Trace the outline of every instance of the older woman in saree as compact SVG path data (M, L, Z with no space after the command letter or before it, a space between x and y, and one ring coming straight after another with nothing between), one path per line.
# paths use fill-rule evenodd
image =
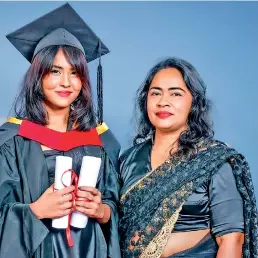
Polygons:
M232 258L250 258L258 257L257 218L257 211L254 190L248 164L244 156L224 143L215 139L209 116L210 102L206 96L206 88L205 84L194 67L184 60L176 58L168 58L155 65L150 71L144 83L138 91L137 105L139 110L138 133L134 140L134 145L121 155L120 176L121 186L120 209L120 223L121 245L123 257L142 257L155 258L159 257Z

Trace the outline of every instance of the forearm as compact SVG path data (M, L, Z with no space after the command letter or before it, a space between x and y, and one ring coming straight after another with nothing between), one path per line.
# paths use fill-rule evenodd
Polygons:
M104 224L108 222L110 219L111 211L110 207L106 204L101 204L103 213L102 212L103 216L102 214L101 218L97 219L100 224Z
M29 206L33 214L39 219L43 219L43 215L42 217L41 213L37 207L37 205L34 201L34 203L29 204Z
M219 247L217 255L217 258L233 258L231 257L237 258L241 258L242 256L242 245L240 243L236 245L229 245L225 243L222 243Z
M219 239L217 239L217 244L218 242L219 247L217 255L217 258L241 258L242 256L242 250L244 239L244 235L241 233L233 233L223 236Z

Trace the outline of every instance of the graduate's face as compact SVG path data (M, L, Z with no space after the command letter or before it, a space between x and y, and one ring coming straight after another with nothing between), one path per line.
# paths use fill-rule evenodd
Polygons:
M82 82L80 78L77 73L71 65L66 59L62 49L59 49L55 57L51 71L43 77L42 84L45 105L49 108L56 110L60 109L69 108L70 106L78 96L81 90L82 86Z
M173 131L184 131L187 127L187 119L190 112L191 107L192 103L192 96L185 83L183 79L182 75L177 69L173 68L165 68L167 69L160 70L154 77L149 88L147 99L147 110L148 116L150 121L156 129L168 132Z

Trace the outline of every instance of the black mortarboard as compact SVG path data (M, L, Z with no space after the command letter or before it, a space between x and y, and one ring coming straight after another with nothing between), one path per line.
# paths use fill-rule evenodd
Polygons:
M100 60L101 56L109 53L109 50L70 5L67 3L60 7L13 32L7 35L6 37L25 58L31 63L36 54L45 47L53 45L67 45L75 47L81 50L85 54L87 62L91 62L99 57L98 75L97 90L99 111L98 116L100 124L103 120L103 113L102 108L103 104L102 93L102 69Z

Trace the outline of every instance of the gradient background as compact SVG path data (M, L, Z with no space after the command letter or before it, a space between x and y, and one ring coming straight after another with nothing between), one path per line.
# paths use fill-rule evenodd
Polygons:
M257 134L258 128L257 101L258 85L258 2L70 2L73 7L109 48L111 53L103 57L104 77L104 112L105 120L120 142L124 150L130 145L134 130L132 123L132 114L134 103L135 92L142 82L150 68L164 57L175 56L186 59L195 66L208 86L208 96L213 100L213 110L212 114L217 138L224 141L244 154L247 158L251 167L257 198L258 196L257 154L258 140ZM0 116L1 123L6 119L18 90L20 82L29 64L15 48L6 40L5 35L15 30L66 2L0 2L0 69L1 73ZM89 64L92 86L96 86L96 75L97 61Z

